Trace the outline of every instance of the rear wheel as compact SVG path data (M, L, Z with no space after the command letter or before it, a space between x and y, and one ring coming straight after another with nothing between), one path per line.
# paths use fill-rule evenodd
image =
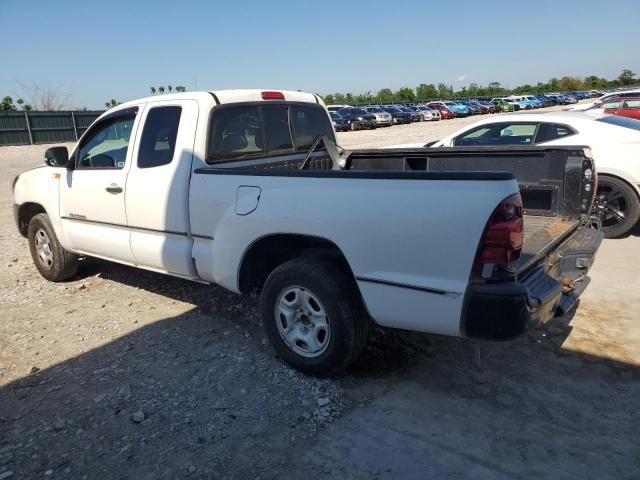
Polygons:
M598 180L598 186L593 207L593 214L597 216L602 223L602 228L605 238L614 238L626 235L634 228L640 218L640 201L635 191L624 181L614 177L606 176L601 175Z
M57 282L66 280L72 277L76 274L78 265L78 256L64 249L58 240L54 230L47 215L43 213L34 216L30 221L28 229L28 237L31 255L34 263L40 274L46 279L53 282Z
M313 375L324 376L334 375L347 367L361 354L366 341L368 329L368 319L354 280L341 268L329 260L313 258L302 258L289 261L278 267L267 278L261 295L261 307L264 329L274 348L282 359L300 371Z

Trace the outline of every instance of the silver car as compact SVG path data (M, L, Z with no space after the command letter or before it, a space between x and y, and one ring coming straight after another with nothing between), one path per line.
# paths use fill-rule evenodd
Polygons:
M441 119L440 114L438 111L425 106L416 106L415 109L417 111L422 115L423 121L437 121Z
M367 107L363 107L364 110L376 117L376 126L380 127L381 126L387 127L393 125L393 120L392 115L386 112L379 107L373 106L369 106Z

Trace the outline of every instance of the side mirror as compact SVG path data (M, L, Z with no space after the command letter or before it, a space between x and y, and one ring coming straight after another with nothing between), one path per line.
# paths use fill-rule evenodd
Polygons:
M45 151L45 164L49 166L56 167L64 167L68 165L69 159L68 152L67 148L63 146L57 147L51 147Z

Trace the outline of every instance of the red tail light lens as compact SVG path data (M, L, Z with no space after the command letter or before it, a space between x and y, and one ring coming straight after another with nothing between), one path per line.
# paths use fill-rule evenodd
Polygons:
M498 205L492 214L486 226L474 267L473 273L476 278L493 279L503 278L512 276L516 273L522 249L524 236L523 207L521 196L517 193L507 198Z
M284 95L282 92L272 91L262 91L261 94L263 100L285 100Z

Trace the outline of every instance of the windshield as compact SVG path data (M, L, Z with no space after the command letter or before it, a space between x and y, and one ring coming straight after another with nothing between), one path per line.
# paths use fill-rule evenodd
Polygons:
M637 131L640 131L640 121L626 117L619 116L615 115L609 115L595 120L597 121L618 126L630 129Z
M369 113L365 111L365 110L357 108L353 108L355 109L351 109L350 112L351 114L360 115L365 115Z
M367 111L371 113L384 113L384 112L381 108L376 107L372 107L367 109Z
M394 113L402 113L398 108L392 107L388 107L385 109L387 112Z

